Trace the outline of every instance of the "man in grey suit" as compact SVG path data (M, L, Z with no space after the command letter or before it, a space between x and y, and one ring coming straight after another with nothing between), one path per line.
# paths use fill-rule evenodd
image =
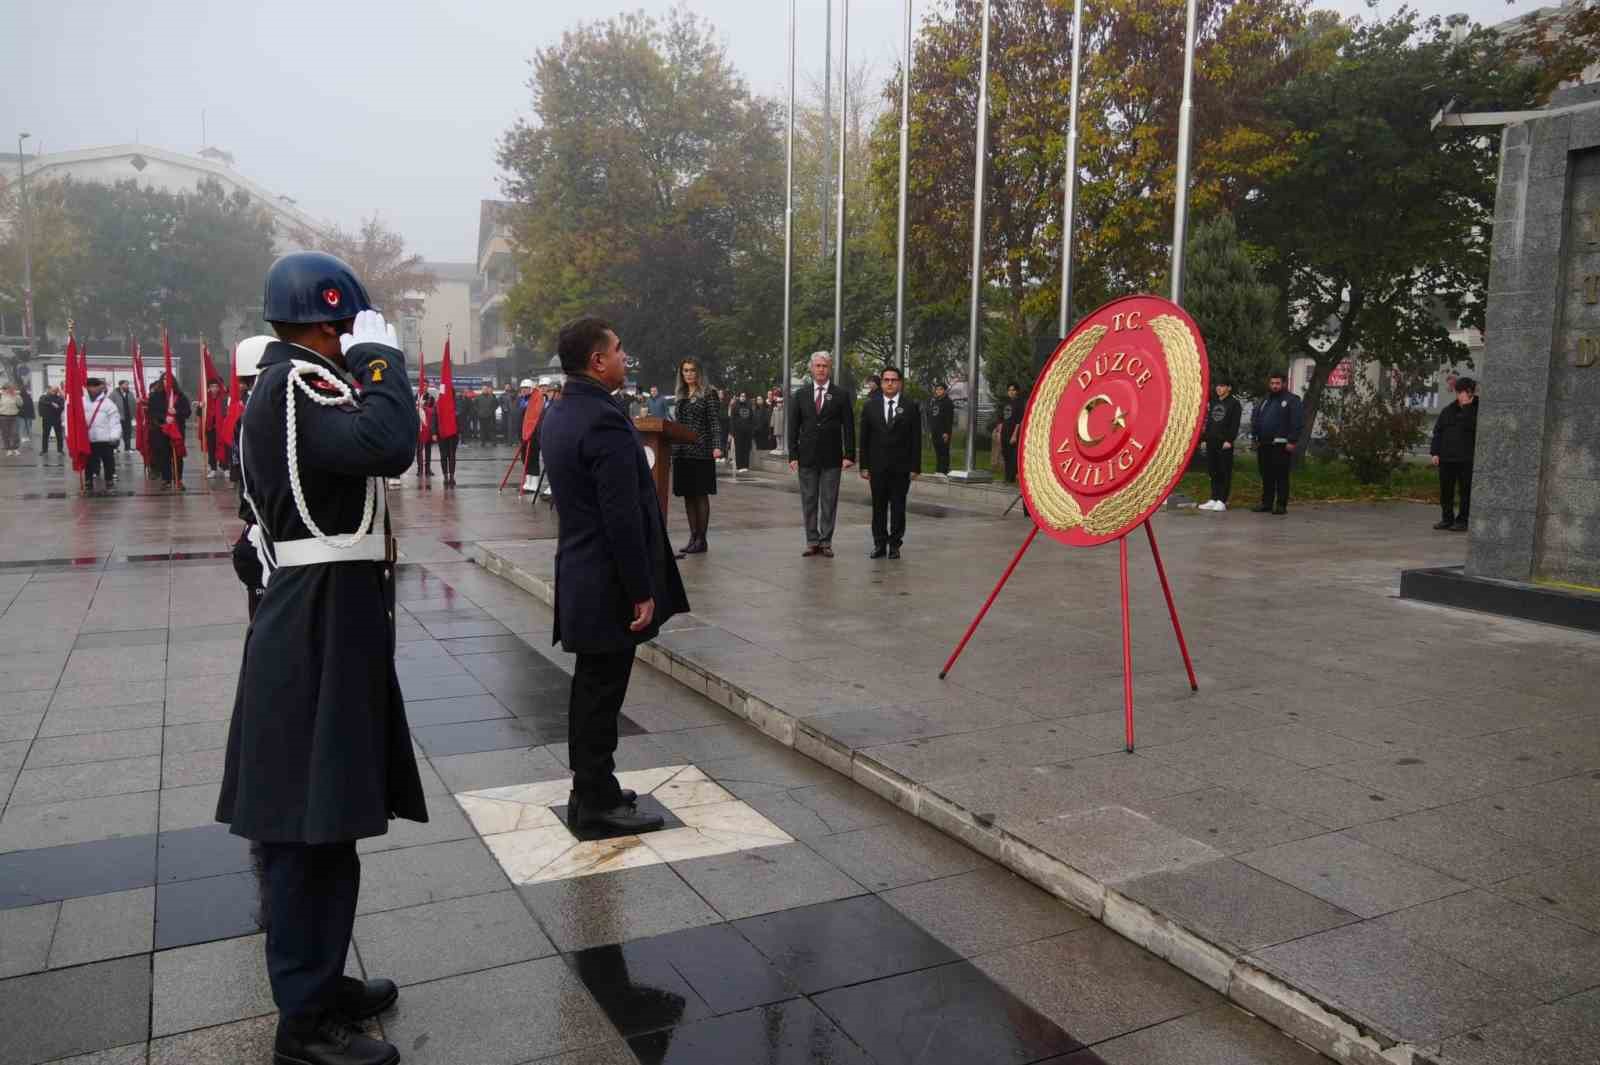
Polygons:
M794 391L789 405L788 432L789 467L799 475L807 543L803 556L833 557L831 540L834 529L841 470L854 466L855 440L853 405L848 394L830 381L832 360L828 352L816 352L810 359L811 382Z

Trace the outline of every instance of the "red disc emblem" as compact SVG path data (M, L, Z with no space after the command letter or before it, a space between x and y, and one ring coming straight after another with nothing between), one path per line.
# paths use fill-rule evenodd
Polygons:
M1116 299L1083 319L1048 360L1029 399L1019 444L1020 481L1032 517L1046 533L1064 543L1085 547L1115 539L1133 529L1159 507L1181 478L1200 436L1209 375L1203 340L1191 319L1173 303L1150 295Z
M339 306L341 299L339 291L336 288L330 287L323 291L322 295L324 300L330 308L335 308Z

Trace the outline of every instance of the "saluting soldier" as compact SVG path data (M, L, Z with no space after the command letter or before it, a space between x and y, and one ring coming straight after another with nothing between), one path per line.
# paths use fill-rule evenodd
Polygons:
M279 339L266 347L240 436L242 487L266 564L265 589L246 637L217 814L235 833L259 844L269 916L265 950L269 977L280 1015L274 1050L278 1065L391 1065L400 1058L393 1045L363 1035L355 1024L386 1009L398 995L392 981L344 978L359 889L358 839L384 834L391 817L428 820L395 668L394 561L382 479L402 474L412 463L419 422L399 343L348 265L331 255L298 252L279 259L268 271L263 314Z

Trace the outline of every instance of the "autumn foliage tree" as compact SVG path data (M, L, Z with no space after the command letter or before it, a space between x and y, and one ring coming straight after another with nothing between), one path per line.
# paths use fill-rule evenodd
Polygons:
M375 306L389 313L397 311L407 300L432 293L437 287L437 277L425 267L421 255L407 251L404 236L388 228L375 213L362 222L358 230L353 233L339 228L320 234L305 234L301 238L308 246L336 255L350 265L361 280Z

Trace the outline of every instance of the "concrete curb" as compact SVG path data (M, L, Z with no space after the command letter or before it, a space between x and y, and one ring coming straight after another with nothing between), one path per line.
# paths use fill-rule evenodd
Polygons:
M1080 910L1313 1049L1346 1065L1432 1065L1420 1046L1400 1040L1311 991L1287 983L1236 950L1216 944L1171 917L1126 896L1113 887L992 824L941 795L883 765L863 752L850 750L758 696L724 680L686 655L651 642L640 646L638 659L742 718L768 736L834 770ZM553 607L554 583L478 545L473 558L484 569L507 580Z

